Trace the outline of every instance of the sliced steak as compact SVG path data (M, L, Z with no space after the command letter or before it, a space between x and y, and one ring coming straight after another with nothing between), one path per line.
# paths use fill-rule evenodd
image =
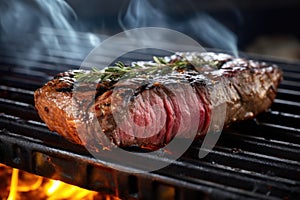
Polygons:
M168 58L168 63L180 59L199 58L199 62L192 59L193 67L185 70L172 70L162 74L142 74L129 78L124 78L116 82L105 83L100 81L96 86L89 83L81 83L77 85L74 75L76 71L65 72L58 75L35 92L35 104L40 116L51 130L57 132L74 143L83 145L108 147L116 145L124 147L129 146L136 146L153 149L163 147L172 140L175 136L188 138L205 135L212 121L211 117L215 106L225 102L227 106L226 113L220 113L220 118L225 115L225 125L229 125L234 122L252 118L258 114L267 110L271 105L275 97L277 88L282 78L282 71L276 66L260 62L232 57L226 54L204 53L179 53ZM213 63L218 68L212 68L209 63Z

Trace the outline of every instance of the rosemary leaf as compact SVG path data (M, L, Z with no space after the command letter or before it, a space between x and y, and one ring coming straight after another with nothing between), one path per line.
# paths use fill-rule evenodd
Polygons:
M82 71L76 72L74 77L77 81L88 82L111 81L116 81L125 75L128 77L133 77L140 74L151 74L159 72L167 72L172 69L173 70L181 71L188 68L191 64L186 60L184 59L171 62L168 63L164 58L153 56L154 63L148 62L150 63L145 63L141 66L135 62L134 66L127 66L123 63L119 61L119 62L115 63L115 66L110 66L101 70L95 67L89 72Z

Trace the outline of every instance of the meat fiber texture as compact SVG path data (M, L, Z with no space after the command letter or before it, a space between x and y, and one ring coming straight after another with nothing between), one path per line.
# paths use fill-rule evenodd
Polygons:
M50 130L55 131L70 141L82 145L109 147L116 146L124 147L135 146L151 149L155 149L165 146L175 137L190 138L197 138L206 134L213 120L218 121L218 116L224 116L224 126L228 126L234 122L252 118L265 111L270 107L276 95L276 91L282 78L282 72L277 66L261 62L233 57L227 54L205 53L177 53L166 60L198 58L202 61L195 68L183 70L171 70L163 74L140 75L135 77L122 79L116 82L106 83L100 82L95 84L85 83L78 84L74 76L77 71L70 71L59 74L42 87L35 91L34 95L36 108L41 118L47 125ZM214 108L222 104L226 104L226 112L212 115ZM212 68L206 63L217 63L217 68Z

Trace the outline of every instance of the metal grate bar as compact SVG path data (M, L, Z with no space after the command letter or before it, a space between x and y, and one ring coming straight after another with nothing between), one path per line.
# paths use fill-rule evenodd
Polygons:
M201 141L196 141L182 157L167 167L155 172L135 175L114 170L108 166L115 164L94 159L83 147L70 143L56 133L50 131L41 120L34 108L33 95L34 90L50 79L59 72L78 67L83 54L89 48L85 47L74 52L51 49L55 56L49 57L43 52L35 55L26 54L26 49L12 45L9 49L13 51L18 49L15 55L4 51L6 47L0 47L0 55L3 59L0 70L1 74L0 85L0 162L41 175L62 180L73 184L123 197L152 199L160 197L160 190L173 190L176 199L204 197L222 199L280 199L284 198L295 199L300 195L300 127L299 123L300 93L300 63L291 63L279 61L273 61L284 69L284 80L280 86L277 97L270 111L259 116L254 120L250 120L233 125L223 131L222 135L215 148L203 159L197 158ZM149 56L145 53L132 53L124 57L128 62L132 57L141 58ZM49 172L53 163L60 168L60 171ZM162 159L158 157L149 157L149 159ZM101 186L95 183L107 183ZM41 163L36 161L42 159Z

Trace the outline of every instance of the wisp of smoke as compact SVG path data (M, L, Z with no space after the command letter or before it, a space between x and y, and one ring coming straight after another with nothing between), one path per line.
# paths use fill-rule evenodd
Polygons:
M126 30L134 28L147 27L162 27L171 29L182 32L189 35L195 37L199 41L201 45L208 45L213 48L221 49L232 52L238 58L237 39L236 35L225 26L223 25L208 14L203 12L196 12L192 13L194 17L179 21L167 15L165 10L168 6L169 1L155 1L155 5L151 0L131 0L125 13L119 13L119 23L123 30Z
M34 56L36 60L41 54L49 56L53 55L53 53L62 52L81 52L80 45L81 41L73 25L76 21L77 18L75 13L71 7L63 0L18 0L14 1L8 0L2 0L0 3L0 39L2 43L7 44L8 49L14 44L16 48L25 49L27 54L32 58ZM91 34L90 37L92 46L96 45L101 41Z

